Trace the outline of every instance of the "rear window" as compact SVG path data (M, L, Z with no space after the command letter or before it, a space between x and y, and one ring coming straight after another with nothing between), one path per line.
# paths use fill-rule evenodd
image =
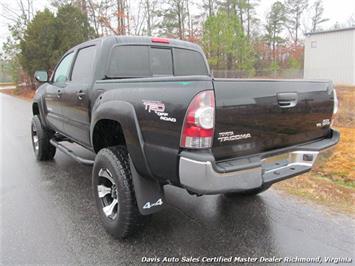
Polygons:
M174 55L175 73L176 76L191 75L207 75L208 73L205 63L205 62L202 56L199 52L185 49L176 49L175 47L174 51Z
M171 49L151 48L150 53L150 59L152 74L155 75L173 75L172 58Z
M203 56L198 52L190 50L177 48L167 48L132 45L121 45L113 48L110 59L107 76L111 78L128 78L141 77L164 76L170 76L174 75L178 76L187 75L207 75L208 73Z

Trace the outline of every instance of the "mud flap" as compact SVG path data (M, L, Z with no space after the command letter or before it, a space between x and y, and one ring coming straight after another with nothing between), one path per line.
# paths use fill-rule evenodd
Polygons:
M165 199L163 190L161 185L156 181L150 178L145 178L139 175L136 170L131 160L130 161L130 165L133 183L135 191L135 194L139 210L142 215L147 215L158 212L164 208L165 204Z

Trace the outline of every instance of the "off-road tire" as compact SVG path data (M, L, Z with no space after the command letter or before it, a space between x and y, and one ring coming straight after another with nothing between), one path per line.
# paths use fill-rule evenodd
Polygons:
M244 191L240 192L230 193L225 193L224 196L228 197L226 198L231 198L243 196L254 196L263 192L269 189L272 185L270 184L268 185L263 185L262 187L254 189Z
M36 115L37 116L33 116L31 126L31 133L32 143L35 155L37 160L40 161L46 161L51 160L54 158L56 151L56 147L50 144L50 140L53 136L53 132L43 127L40 120L38 116Z
M132 179L127 149L123 146L115 146L100 150L95 159L92 175L92 182L94 195L100 218L106 231L114 237L120 239L124 239L140 229L143 224L143 218L138 209ZM105 206L104 197L99 197L99 188L100 182L105 182L99 175L101 170L104 169L109 170L110 176L117 186L115 186L117 193L113 196L111 196L113 190L111 186L111 193L104 196L106 197L111 197L113 201L116 196L117 202L117 213L115 217L109 217L105 214L104 209Z

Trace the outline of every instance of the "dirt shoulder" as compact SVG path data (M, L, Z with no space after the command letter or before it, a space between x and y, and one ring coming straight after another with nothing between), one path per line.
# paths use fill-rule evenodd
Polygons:
M2 89L1 85L0 87L0 93L3 93L8 95L15 96L28 101L31 101L35 93L35 91L30 89Z

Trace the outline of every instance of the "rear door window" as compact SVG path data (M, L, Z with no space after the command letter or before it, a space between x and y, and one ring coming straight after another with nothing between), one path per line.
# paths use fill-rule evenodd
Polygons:
M115 46L112 51L108 74L109 77L120 78L148 77L151 76L150 70L149 57L148 51L149 47L147 46Z
M90 46L79 50L78 54L76 58L72 73L72 81L79 82L88 82L92 79L93 71L93 64L94 62L96 49L95 46Z

